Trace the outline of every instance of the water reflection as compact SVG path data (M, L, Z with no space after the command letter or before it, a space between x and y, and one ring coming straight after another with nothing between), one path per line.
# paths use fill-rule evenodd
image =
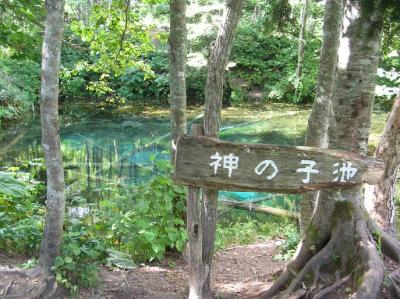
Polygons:
M168 119L145 118L136 117L107 120L98 120L72 125L62 125L61 130L61 148L63 153L67 196L70 205L80 205L88 203L96 203L103 199L117 198L128 195L136 186L149 180L155 173L155 168L150 166L158 161L169 159L169 139L170 123ZM1 165L18 165L34 173L38 179L45 180L45 172L41 162L43 155L40 141L41 135L39 122L35 121L13 130L0 142ZM298 196L263 194L251 192L221 192L221 197L237 200L253 201L262 198L261 204L293 210L298 210ZM231 129L225 128L222 137L234 141L234 135L228 133ZM236 125L229 124L235 131Z

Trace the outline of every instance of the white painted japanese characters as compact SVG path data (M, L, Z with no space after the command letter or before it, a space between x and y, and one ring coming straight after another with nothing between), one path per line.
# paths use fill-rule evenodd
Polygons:
M212 167L215 175L218 173L218 169L221 167L228 170L228 177L231 178L233 170L238 169L239 165L239 157L232 154L222 156L217 152L209 157L213 161L208 164ZM337 176L333 178L332 182L349 182L354 177L357 172L357 168L353 167L351 162L345 162L341 163L339 162L333 164L333 169L332 174ZM275 178L278 174L279 170L276 164L273 160L263 160L255 167L254 172L259 176L263 174L269 168L273 169L269 175L265 175L267 180L271 180ZM298 168L294 171L301 173L305 173L305 177L301 180L305 184L310 183L312 173L316 175L320 173L319 169L315 168L317 163L316 161L310 160L301 160L299 164L306 165L306 166L302 168Z
M372 158L345 151L325 150L306 147L290 147L262 144L246 144L227 142L203 136L184 136L179 139L177 146L174 181L179 184L223 190L246 190L291 193L303 192L311 190L334 188L343 188L364 182L373 183L377 182L383 174L383 166L382 162Z

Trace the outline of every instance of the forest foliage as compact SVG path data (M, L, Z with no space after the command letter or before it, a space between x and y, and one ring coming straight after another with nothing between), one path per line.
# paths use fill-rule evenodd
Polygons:
M89 6L86 1L66 0L65 30L62 53L61 94L62 113L73 115L79 114L112 113L116 108L132 105L167 105L169 101L169 87L167 46L168 30L164 20L168 19L169 7L165 1L155 0L136 2L118 0L97 2ZM231 57L232 64L226 76L225 105L232 105L254 101L276 101L292 103L310 103L314 97L321 39L323 6L317 3L311 5L311 15L307 27L304 73L298 86L299 92L295 92L294 74L296 69L299 22L301 3L284 0L268 1L251 0L247 2L240 22ZM40 77L40 48L43 29L43 4L41 0L30 1L14 0L5 2L0 5L1 20L0 25L1 46L0 51L0 121L13 119L37 108ZM204 100L204 89L206 69L203 63L193 64L189 63L187 77L188 104L202 104ZM381 66L388 72L399 70L398 57L390 56L396 48L399 39L393 30L393 26L386 26ZM189 54L200 53L203 59L207 58L211 42L214 38L218 27L216 22L211 30L189 38ZM217 20L221 10L207 10L188 18L188 22L198 26ZM398 77L382 76L380 83L395 87ZM214 2L198 2L206 7Z
M117 0L101 1L88 5L92 1L67 0L60 80L61 114L78 117L100 113L111 113L120 107L154 105L166 107L169 103L169 85L167 45L168 29L164 26L170 10L164 0L149 0L138 2ZM126 269L135 268L138 263L162 259L174 252L183 252L187 236L185 225L185 191L174 185L169 176L171 169L169 165L159 161L153 165L159 173L149 183L109 195L109 190L101 190L102 200L89 203L85 197L68 198L68 208L74 209L84 205L88 207L81 216L66 215L63 247L53 267L57 280L76 292L78 286L91 287L97 282L97 264L107 264ZM224 105L236 105L248 102L274 101L298 104L311 103L314 98L321 42L323 6L317 2L311 5L311 16L307 26L307 40L302 77L298 86L295 80L300 12L300 2L285 0L250 0L246 4L236 36L226 77ZM8 0L0 2L0 125L38 110L40 78L40 49L42 41L44 12L42 0ZM45 186L39 178L12 167L0 171L0 250L16 252L32 256L37 256L42 236L44 217ZM217 227L218 235L215 246L219 249L230 244L256 241L260 236L278 236L286 239L277 258L286 259L292 254L299 239L297 228L292 222L274 219L271 223L252 219L243 223L233 221ZM379 84L392 87L399 83L400 61L398 55L400 40L395 28L385 23ZM204 101L204 89L207 71L204 62L195 64L189 62L187 77L188 104L201 105ZM216 23L212 30L188 39L190 54L199 53L206 61L218 27ZM188 19L189 23L212 22L222 11L199 13ZM385 107L391 97L383 97L380 102ZM199 4L205 6L214 2L201 0ZM398 11L392 10L391 17L396 18Z

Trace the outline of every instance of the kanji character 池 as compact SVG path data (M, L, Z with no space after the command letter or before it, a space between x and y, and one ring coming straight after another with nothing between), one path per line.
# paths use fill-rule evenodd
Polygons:
M301 160L299 164L308 165L303 168L299 168L295 171L298 172L302 172L306 173L306 178L302 179L302 182L305 184L309 183L310 181L311 174L318 174L320 170L312 168L316 165L316 162L311 160Z
M335 168L335 169L332 173L332 174L337 175L334 179L333 182L339 182L337 181L344 182L349 181L350 179L354 177L357 172L357 168L353 167L351 162L343 162L341 167L339 167L340 165L340 163L336 163L333 165ZM341 175L338 174L340 173Z

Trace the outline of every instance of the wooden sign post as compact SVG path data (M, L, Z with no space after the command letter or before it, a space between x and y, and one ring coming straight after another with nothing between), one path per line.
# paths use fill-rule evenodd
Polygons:
M209 231L209 227L214 227L201 207L204 203L199 188L203 188L210 193L210 189L219 190L253 191L287 193L299 193L313 190L350 187L365 182L372 184L377 183L383 175L383 162L370 157L364 156L350 152L306 147L292 147L262 144L248 144L227 142L214 138L201 136L201 130L194 125L193 129L195 136L186 135L179 138L175 155L175 169L174 180L176 184L189 186L189 193L187 206L189 245L189 261L191 285L200 288L204 285L205 279L209 278L209 267L212 253L206 241L214 234ZM193 293L201 294L201 289Z
M383 163L373 158L345 151L322 149L307 147L293 147L262 144L247 144L227 142L212 138L201 136L182 136L178 142L176 156L174 182L178 184L205 188L222 190L253 191L287 193L300 193L313 190L350 187L365 182L372 184L378 183L383 174Z

